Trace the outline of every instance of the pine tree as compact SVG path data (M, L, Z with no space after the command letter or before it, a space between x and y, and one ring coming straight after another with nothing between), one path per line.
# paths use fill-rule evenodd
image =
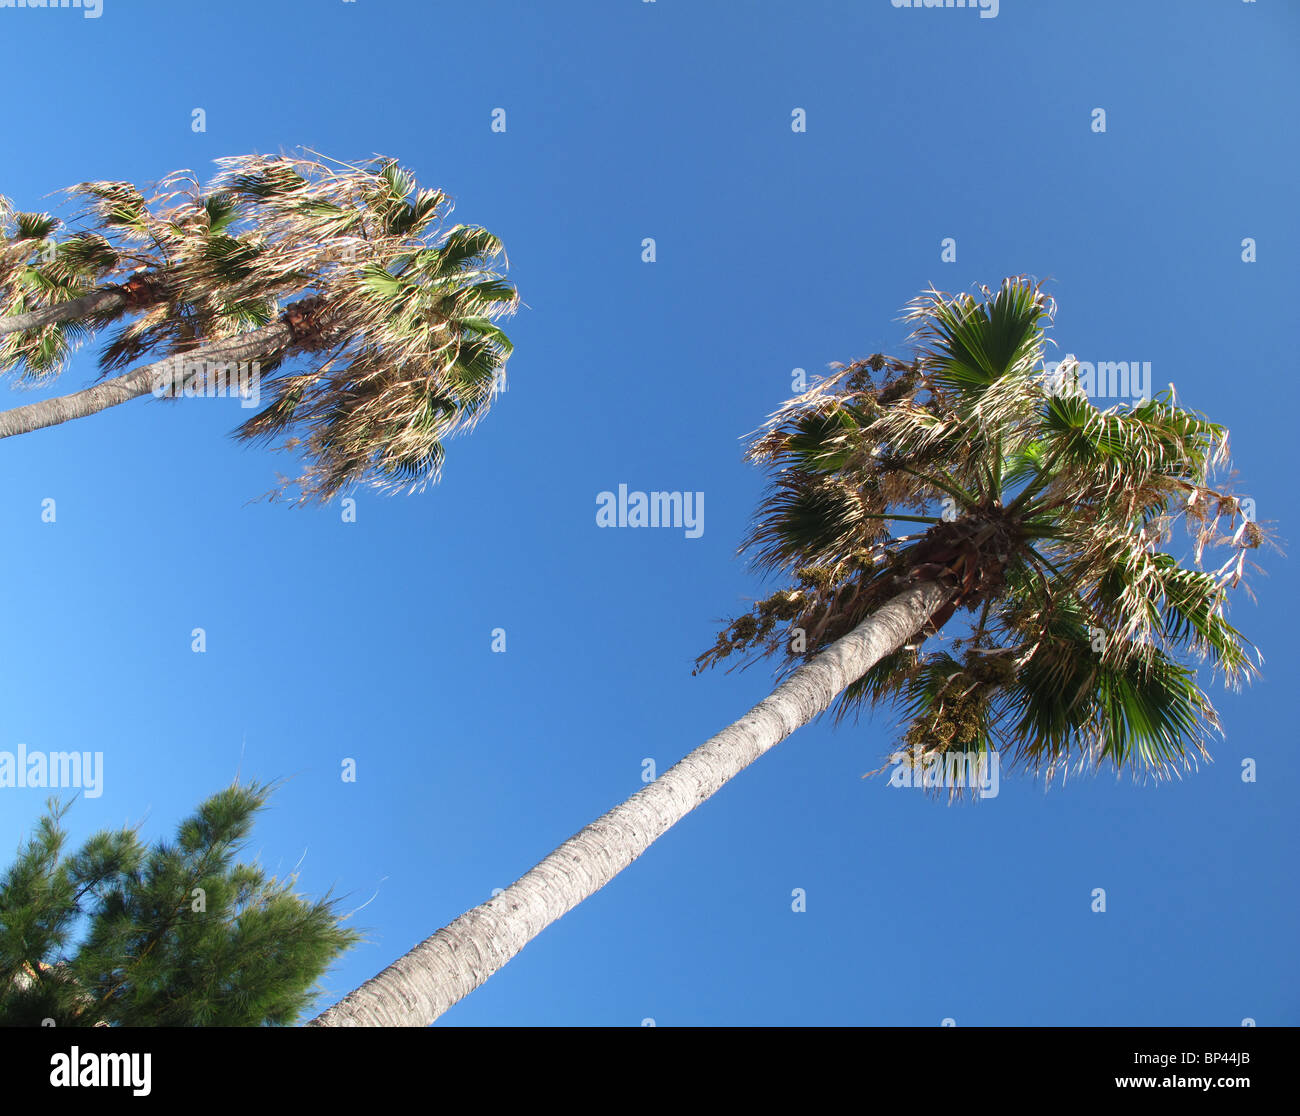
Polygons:
M11 1026L239 1026L291 1024L313 1003L318 977L360 934L343 926L334 899L309 900L293 892L296 877L268 878L260 867L236 859L271 791L270 785L236 783L207 799L178 829L175 841L143 846L136 828L98 832L73 855L65 855L67 834L60 824L70 805L53 800L0 883L0 1024Z

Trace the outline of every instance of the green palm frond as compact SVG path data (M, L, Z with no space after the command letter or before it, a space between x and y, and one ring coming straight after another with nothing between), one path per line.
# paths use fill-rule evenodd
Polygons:
M986 402L988 389L1000 380L1027 375L1041 358L1044 321L1051 316L1051 306L1039 287L1008 278L995 293L981 287L982 300L972 295L949 296L932 288L912 302L903 320L919 323L912 336L919 342L919 353L931 378L955 393L958 401Z
M884 519L868 518L873 509L883 509L883 500L872 499L873 491L846 485L839 479L787 470L778 474L760 509L760 513L743 547L753 552L756 566L766 570L782 569L792 571L800 567L821 564L869 544L887 533Z
M13 215L14 230L11 239L15 242L35 240L44 241L59 227L60 222L49 214L20 212Z

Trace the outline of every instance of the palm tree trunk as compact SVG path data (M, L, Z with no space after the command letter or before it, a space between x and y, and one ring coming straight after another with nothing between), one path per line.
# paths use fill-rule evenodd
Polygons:
M117 311L126 307L128 303L128 294L119 285L95 290L79 297L52 305L13 315L0 317L0 337L16 332L72 320L80 320Z
M844 688L916 634L954 591L933 580L909 587L793 673L755 708L692 752L655 781L568 840L505 891L456 919L309 1023L313 1026L426 1026L502 967L542 930L613 879L661 835L777 743L827 709Z
M152 392L163 377L170 378L177 362L211 364L244 361L267 356L293 344L294 332L281 320L264 327L138 368L81 391L0 412L0 439L6 438L93 414Z

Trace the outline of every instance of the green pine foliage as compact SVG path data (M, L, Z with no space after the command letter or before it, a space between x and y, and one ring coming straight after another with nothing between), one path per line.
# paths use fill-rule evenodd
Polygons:
M269 879L260 867L236 859L270 793L269 785L236 783L207 799L178 829L175 840L145 847L134 829L98 832L71 856L65 850L67 835L60 823L69 806L54 800L0 881L0 1025L37 1026L51 1020L55 1026L242 1026L291 1024L314 1002L318 977L361 936L344 925L332 899L312 901L293 892L296 877Z

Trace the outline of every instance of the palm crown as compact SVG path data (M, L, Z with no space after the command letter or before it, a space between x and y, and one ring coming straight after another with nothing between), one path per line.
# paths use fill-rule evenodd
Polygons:
M1228 591L1242 581L1247 551L1264 541L1263 531L1213 478L1227 463L1227 431L1178 405L1171 390L1132 406L1099 410L1069 374L1053 383L1043 376L1044 333L1055 307L1038 284L1009 278L998 290L952 297L932 289L910 304L916 350L910 361L878 356L849 365L781 409L751 444L748 457L772 470L770 487L745 546L760 567L795 579L730 624L696 664L708 667L736 652L777 656L787 672L848 631L911 581L938 579L951 593L919 638L878 663L840 695L837 716L884 701L897 703L906 725L899 755L917 766L958 752L972 758L994 751L1051 774L1106 761L1161 776L1176 772L1199 753L1219 720L1190 659L1208 660L1234 686L1256 671L1254 649L1226 618ZM943 650L922 645L960 608L970 614L970 629ZM1190 530L1193 568L1163 550L1180 518ZM1230 559L1212 573L1199 568L1204 549L1229 546ZM891 524L917 525L906 534L891 534Z
M360 480L385 488L417 488L439 476L446 438L475 425L501 387L511 344L495 321L516 309L517 295L496 268L502 245L490 232L472 225L446 226L450 200L440 191L419 189L412 175L390 159L335 166L304 157L254 155L218 160L221 171L205 192L187 171L169 176L147 197L127 182L85 182L71 191L91 203L74 232L54 240L63 223L47 214L19 213L0 199L0 318L43 308L51 313L96 290L122 295L88 317L44 318L39 324L9 333L0 344L0 367L39 380L59 372L78 343L112 320L121 326L100 354L101 371L118 370L135 361L185 355L281 320L289 331L260 361L260 373L282 372L273 383L270 403L236 431L244 439L275 440L306 455L307 467L297 480L304 499L324 499ZM306 367L283 368L292 356Z

